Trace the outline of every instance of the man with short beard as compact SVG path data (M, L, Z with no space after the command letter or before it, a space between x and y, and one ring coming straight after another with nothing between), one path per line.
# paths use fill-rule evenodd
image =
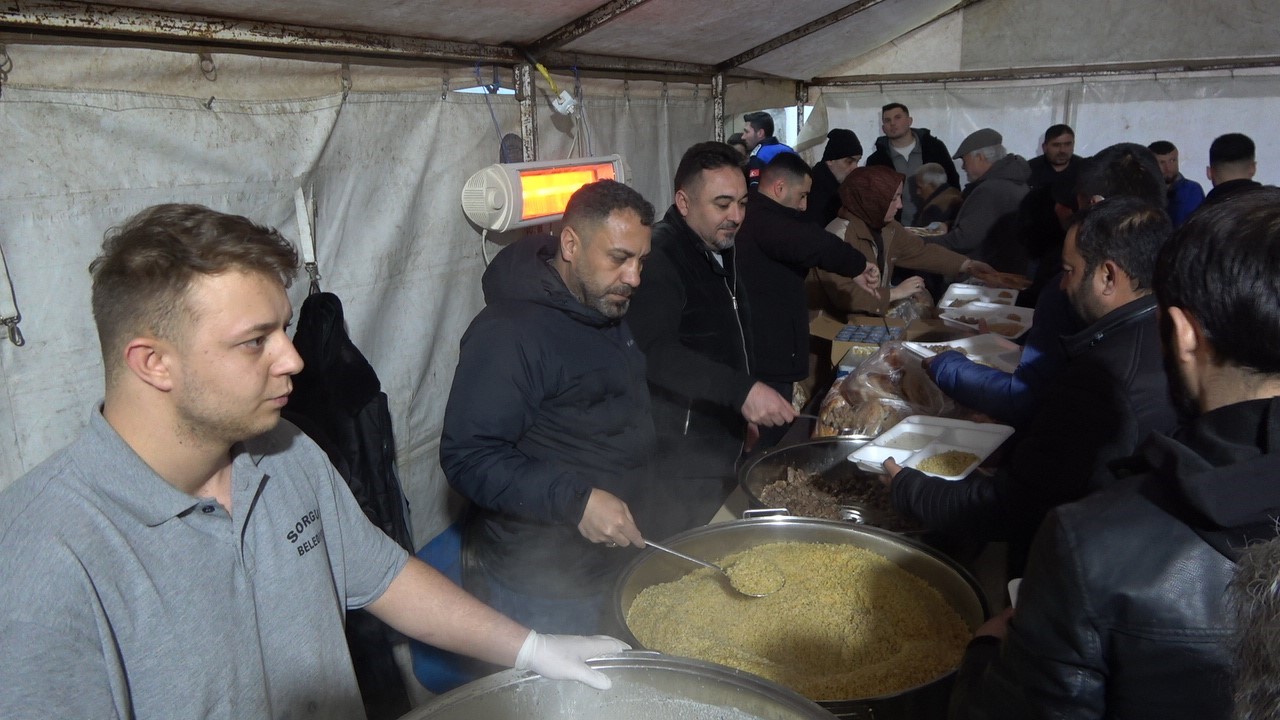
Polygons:
M1170 436L1152 434L1125 466L1131 475L1101 493L1051 512L1037 534L1014 612L1007 612L982 626L965 654L952 700L952 718L1146 718L1212 720L1233 717L1230 671L1236 619L1227 590L1245 547L1276 537L1275 517L1280 516L1280 269L1280 190L1268 187L1197 211L1160 252L1155 272L1163 362L1184 424ZM1237 691L1237 717L1273 717L1265 708L1276 678L1246 678ZM1275 596L1275 576L1256 578L1268 596Z
M640 528L646 527L642 506L655 442L644 358L624 320L650 248L651 205L632 189L612 180L585 185L569 199L560 235L527 236L500 251L481 281L487 305L464 333L443 427L439 460L452 487L472 502L474 509L464 526L464 586L486 601L541 632L595 634L617 571L634 553L616 547L644 547Z
M1045 388L1041 404L994 475L975 474L954 483L887 460L884 467L892 476L892 498L896 509L921 521L926 527L966 537L1010 541L1012 556L1018 557L1049 510L1103 488L1110 479L1108 463L1130 455L1147 434L1172 430L1175 420L1161 366L1155 302L1150 287L1156 255L1172 230L1165 211L1136 197L1109 198L1083 212L1068 232L1064 249L1062 286L1073 309L1086 326L1061 338L1066 364Z
M660 532L675 532L707 523L736 485L735 465L743 449L748 423L772 427L790 423L796 415L789 401L753 375L749 310L736 263L735 239L746 213L747 189L736 152L725 143L707 142L694 145L681 158L674 179L674 203L653 230L653 253L645 269L645 281L636 294L629 321L646 356L659 449L657 460L660 476L668 483L667 510ZM655 538L662 535L646 529Z

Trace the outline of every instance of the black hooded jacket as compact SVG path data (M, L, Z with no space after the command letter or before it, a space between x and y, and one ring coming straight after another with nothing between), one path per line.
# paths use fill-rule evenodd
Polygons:
M592 488L600 488L623 499L643 523L642 501L655 440L645 376L646 362L626 325L582 304L569 291L550 262L559 246L553 236L526 237L499 252L482 278L486 304L462 337L459 360L445 414L440 453L442 467L451 485L476 506L466 530L467 551L494 576L513 589L546 597L580 597L604 590L612 573L631 553L591 544L576 530Z
M749 210L737 234L735 245L743 283L752 301L751 327L755 376L767 382L792 382L805 379L808 374L809 324L805 283L810 268L817 268L848 277L856 277L866 269L867 258L851 245L820 227L805 220L802 212L782 205L763 193L751 192Z
M1227 591L1239 552L1246 544L1274 539L1280 504L1280 397L1232 404L1207 413L1172 438L1154 434L1139 450L1137 460L1142 473L1082 501L1055 509L1038 533L1019 596L1018 608L1003 646L992 638L975 638L965 656L952 700L952 718L1156 718L1214 720L1232 717L1230 673L1234 624Z
M936 163L942 166L950 185L959 188L960 184L958 173L950 152L941 140L933 136L927 128L912 128L921 152L921 164ZM865 162L866 167L879 165L895 169L892 152L894 153L890 140L885 136L879 136L875 143L875 149Z

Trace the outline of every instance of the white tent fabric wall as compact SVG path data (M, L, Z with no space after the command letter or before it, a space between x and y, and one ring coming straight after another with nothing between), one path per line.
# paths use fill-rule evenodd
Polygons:
M1108 78L1067 78L1052 81L886 86L863 89L824 88L818 106L825 109L827 127L855 130L869 156L879 132L880 107L893 101L909 106L915 126L927 128L953 151L968 133L982 127L993 127L1003 134L1007 149L1031 159L1039 154L1043 131L1052 124L1066 122L1076 131L1076 153L1087 156L1117 142L1136 142L1144 146L1157 139L1171 140L1179 149L1182 174L1209 188L1203 169L1208 165L1208 146L1216 136L1230 132L1243 132L1257 143L1258 180L1265 183L1280 182L1280 139L1271 128L1271 117L1280 105L1280 72L1270 71ZM821 142L815 148L816 157L821 156Z
M474 171L497 160L497 143L485 97L444 92L444 71L352 66L350 91L344 101L340 65L217 54L215 81L202 77L195 53L10 45L14 67L0 97L0 122L8 129L0 160L7 173L0 190L0 244L8 260L28 345L20 348L0 339L0 489L77 435L102 392L101 363L89 307L88 263L97 254L104 231L146 206L163 202L194 202L251 217L296 239L293 194L298 185L313 187L319 210L315 233L323 288L342 297L352 337L376 369L390 400L403 482L412 507L416 541L423 543L450 522L446 486L437 461L440 426L462 333L481 305L481 234L464 219L459 200L461 186ZM642 192L657 193L667 184L685 136L701 139L711 132L709 101L625 101L604 89L599 98L587 82L596 153L618 152L628 159ZM519 131L518 110L513 98L489 98L504 133ZM297 309L308 286L303 275L289 293ZM548 120L539 132L550 141L556 132Z
M583 116L587 122L591 154L602 155L617 152L623 155L631 173L629 183L654 205L659 218L673 200L672 182L677 164L684 151L695 143L712 139L714 129L711 85L595 79L586 81L588 91L583 111L570 119L555 114L545 101L539 102L538 130L540 159L567 158L575 136L580 138L574 156L583 156ZM560 89L573 89L573 79L556 77Z

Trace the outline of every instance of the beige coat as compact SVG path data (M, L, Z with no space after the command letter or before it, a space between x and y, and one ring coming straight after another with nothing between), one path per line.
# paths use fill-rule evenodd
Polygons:
M812 270L809 277L811 310L820 309L835 317L845 317L852 314L884 315L890 307L890 281L895 267L899 266L910 269L947 275L957 274L966 257L941 246L927 244L917 235L907 230L899 222L891 221L881 231L884 249L883 253L877 252L873 231L863 220L849 216L843 209L839 217L827 226L827 230L842 238L880 268L881 284L876 297L871 296L851 279L816 269Z

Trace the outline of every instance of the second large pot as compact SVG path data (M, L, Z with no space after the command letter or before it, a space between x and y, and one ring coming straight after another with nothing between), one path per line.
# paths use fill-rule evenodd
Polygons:
M760 545L777 542L835 543L853 545L883 555L904 569L929 583L972 629L984 622L988 613L987 603L978 584L962 567L925 545L894 533L846 523L797 517L773 517L716 524L690 530L668 539L665 544L686 554L713 559ZM894 720L900 718L918 720L944 717L954 672L928 683L890 696L819 702L823 706L841 718ZM638 641L627 628L626 617L637 595L650 586L679 579L690 572L689 564L673 557L650 551L637 557L622 572L615 587L613 602L616 623L625 640L639 647Z

